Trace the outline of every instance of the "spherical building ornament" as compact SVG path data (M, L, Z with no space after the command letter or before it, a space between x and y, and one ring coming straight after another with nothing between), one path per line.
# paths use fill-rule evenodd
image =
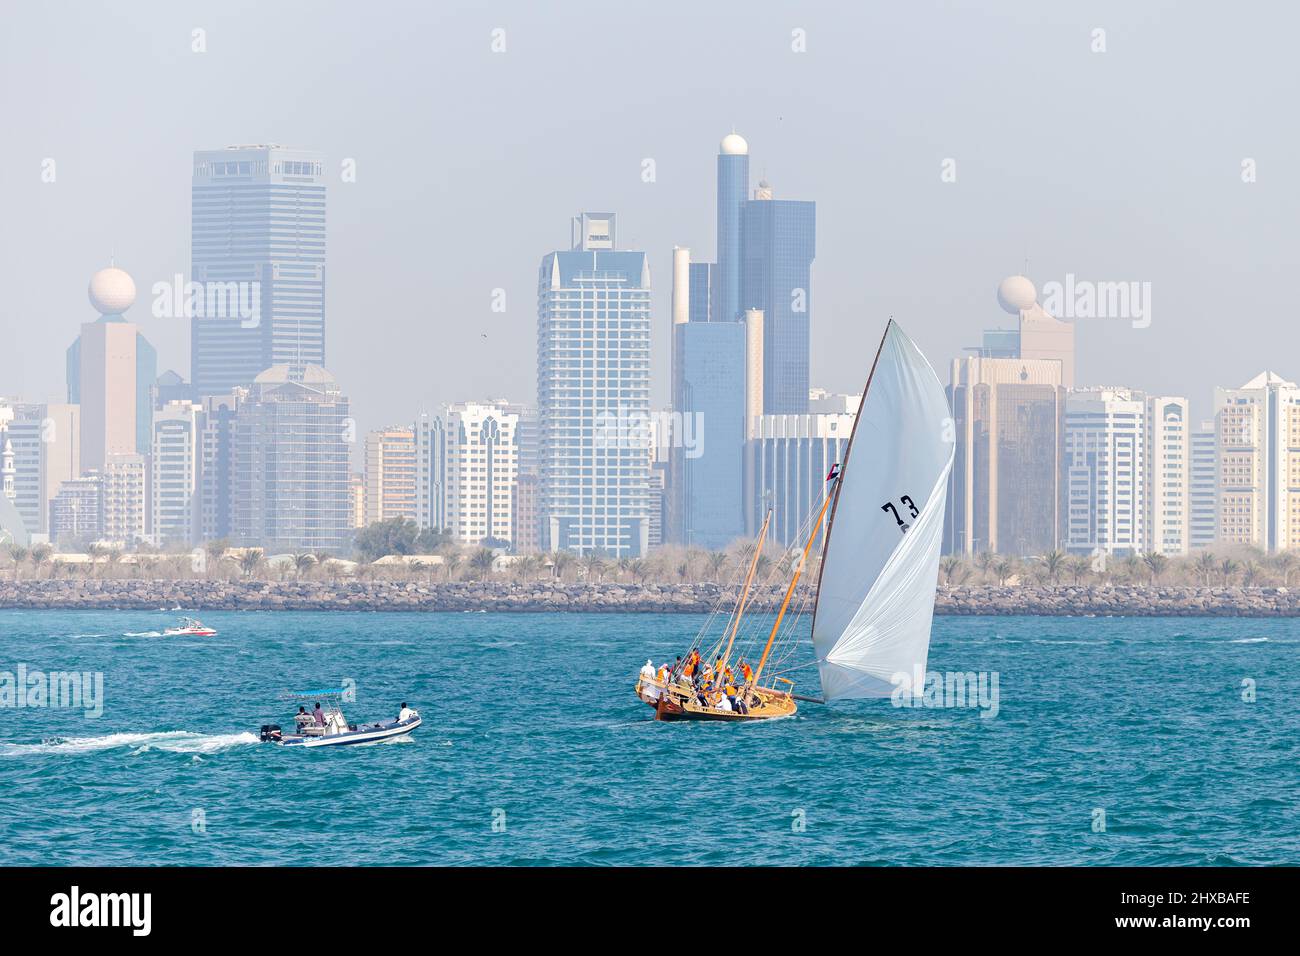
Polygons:
M738 134L733 132L723 137L720 144L720 155L747 155L748 151L748 145L746 140Z
M134 303L136 296L136 287L131 275L114 265L95 272L89 283L88 292L89 299L93 307L102 314L113 315L122 313Z
M1011 314L1018 315L1023 311L1031 309L1036 304L1036 290L1032 281L1022 275L1015 275L1006 278L1000 282L997 288L997 298L1000 305L1005 311Z

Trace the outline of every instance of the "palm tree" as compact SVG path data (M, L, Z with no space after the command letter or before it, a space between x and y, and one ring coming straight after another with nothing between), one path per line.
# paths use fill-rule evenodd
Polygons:
M105 553L106 570L110 571L109 576L113 576L112 572L119 566L123 556L123 551L119 548L110 546Z
M1253 587L1262 583L1263 569L1257 561L1253 560L1247 560L1243 566L1243 572L1242 583L1244 587Z
M1167 570L1169 562L1167 556L1159 552L1149 552L1141 557L1150 575L1150 584L1155 585L1163 573Z
M959 555L950 554L945 556L941 559L940 566L940 570L944 577L945 583L948 587L953 584L955 574L964 564L963 560Z
M29 548L18 545L10 545L8 549L13 565L13 580L16 582L19 578L20 568L23 563L28 560L30 553Z
M978 553L975 559L975 565L979 570L985 583L987 583L987 578L993 567L998 561L998 557L996 553L989 551L983 551Z
M1225 558L1220 564L1218 569L1224 585L1230 585L1240 566L1236 561L1230 558Z
M721 551L710 551L707 556L706 560L711 579L715 583L721 583L722 573L727 561L727 556L725 552Z
M1129 583L1133 583L1138 581L1142 565L1141 559L1134 553L1130 553L1122 560L1121 565L1125 579Z
M586 554L581 558L580 563L588 580L593 580L600 581L606 567L606 563L601 554L597 551L593 551Z
M512 573L519 581L528 582L538 569L540 564L539 559L535 556L530 554L518 557L511 568Z
M575 557L572 552L561 550L552 553L551 557L552 573L555 579L563 581L566 570L572 565Z
M295 570L295 577L301 579L304 573L309 572L318 562L314 554L307 552L300 552L292 554L292 563Z
M1041 560L1048 579L1051 584L1055 585L1063 568L1064 563L1066 556L1061 550L1053 549L1042 556Z
M1218 564L1216 558L1211 552L1205 551L1199 555L1194 565L1194 570L1203 577L1203 583L1207 588L1211 585L1213 575L1218 571Z
M471 569L479 580L484 580L491 575L496 557L490 548L481 547L474 552L469 563Z
M229 546L228 541L224 539L208 540L203 546L206 558L206 569L210 575L219 565Z
M31 546L29 557L37 573L38 578L41 567L51 559L54 551L53 547L47 543L39 543Z
M643 584L651 569L649 562L643 559L634 559L629 566L629 572L632 578L639 584Z
M1281 551L1273 557L1272 564L1276 571L1280 574L1283 586L1289 587L1291 583L1291 577L1297 566L1297 557L1293 551Z
M86 552L90 560L90 572L92 577L97 577L99 573L99 559L104 556L106 550L104 546L98 543L91 543L87 548Z
M246 577L250 578L264 565L264 551L260 548L246 548L238 560L238 565Z
M992 572L997 578L1000 586L1006 586L1007 580L1015 573L1015 565L1011 559L999 557L991 565Z
M1084 555L1075 555L1068 558L1065 565L1065 571L1071 578L1074 585L1079 585L1082 581L1092 570L1092 563L1090 558Z

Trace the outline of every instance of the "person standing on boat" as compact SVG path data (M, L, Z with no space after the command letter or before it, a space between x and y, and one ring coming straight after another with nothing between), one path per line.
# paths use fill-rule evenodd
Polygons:
M320 702L319 701L315 703L314 711L312 715L317 726L321 727L325 727L325 716Z
M399 722L408 720L415 715L415 712L409 708L407 702L401 702L398 720Z

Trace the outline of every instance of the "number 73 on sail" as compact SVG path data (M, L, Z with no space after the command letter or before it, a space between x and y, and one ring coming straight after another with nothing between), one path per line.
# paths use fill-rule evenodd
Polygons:
M822 703L832 700L888 697L895 690L894 675L926 672L949 474L953 463L955 435L946 395L934 371L915 343L891 319L872 365L848 444L800 538L803 546L774 561L763 553L771 520L770 511L755 542L747 547L737 594L717 606L684 655L657 668L648 660L636 684L637 697L654 708L657 720L753 721L794 715L798 701ZM804 696L793 692L799 670L810 665L795 660L804 613L811 616L811 641L822 697ZM788 578L780 605L760 612L749 606L759 585L773 586ZM810 569L810 555L820 542L820 557ZM815 587L798 588L815 574Z

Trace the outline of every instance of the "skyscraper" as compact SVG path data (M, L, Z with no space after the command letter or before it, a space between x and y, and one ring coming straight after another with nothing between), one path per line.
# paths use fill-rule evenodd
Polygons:
M469 544L497 544L511 542L514 530L513 514L515 486L518 472L518 415L507 411L499 404L470 402L450 405L446 413L449 525L456 539Z
M768 199L748 199L743 206L743 260L741 285L742 309L760 309L764 314L764 414L804 414L808 409L811 338L811 265L815 255L815 202ZM766 188L759 194L771 195Z
M197 541L201 525L201 506L200 485L202 438L202 407L187 401L168 402L155 413L153 424L153 443L151 456L150 537L155 545L181 544L188 545Z
M712 315L714 321L730 322L739 320L743 307L741 289L743 261L743 208L748 197L749 169L748 145L744 138L733 132L722 139L717 160L716 228L717 260Z
M422 411L415 425L415 455L416 463L415 486L415 519L419 528L440 531L448 526L446 475L447 464L445 424L441 415Z
M721 549L744 533L743 492L743 456L745 439L746 349L745 325L739 321L684 320L697 313L694 286L685 287L697 274L688 249L674 249L673 290L673 361L672 398L677 434L668 436L672 483L668 535L675 542L708 549Z
M608 213L584 213L575 218L572 248L547 254L540 264L538 292L538 405L540 417L539 456L542 491L542 531L544 548L622 557L643 555L648 547L650 446L650 276L646 253L617 250L615 215Z
M783 547L802 545L803 526L833 487L825 480L834 464L842 461L856 416L856 406L852 413L785 414L760 416L748 443L751 465L747 479L751 486L746 497L750 507L749 526L756 534L768 509L773 511L773 521L769 531L770 540Z
M1219 483L1219 542L1253 546L1272 552L1300 548L1300 387L1271 372L1264 372L1237 389L1215 388Z
M205 396L200 403L203 410L200 425L199 527L198 536L203 542L224 539L233 534L234 456L235 422L239 407L249 394L246 388L236 388L226 394Z
M1214 420L1201 422L1191 435L1189 497L1189 548L1200 549L1212 547L1217 539L1218 527L1218 479L1216 431Z
M109 455L102 472L100 505L103 536L108 540L132 547L147 539L148 521L147 507L148 495L147 456L129 453Z
M1145 423L1145 551L1174 556L1186 555L1190 548L1191 421L1188 399L1177 396L1145 396Z
M1070 391L1065 406L1065 477L1068 508L1064 534L1065 549L1078 554L1137 555L1143 551L1146 538L1145 518L1146 482L1145 404L1141 395L1127 389L1101 388Z
M232 496L232 532L239 546L263 546L270 553L302 550L340 554L350 545L352 534L352 501L349 466L349 404L333 376L321 367L279 365L258 374L236 414L232 442L234 486Z
M27 534L42 534L48 531L48 506L63 482L80 476L80 407L72 404L23 404L8 406L9 415L0 417L0 446L8 445L12 456L12 487L10 500L23 521Z
M198 396L229 391L232 387L250 385L259 372L278 364L324 365L325 331L324 321L326 194L323 158L318 152L260 144L194 153L192 196L192 278L201 292L192 321L192 385Z
M1061 490L1064 400L1060 360L970 357L953 360L948 395L957 437L946 522L945 549L950 553L973 554L985 551L1016 556L1038 555L1057 548L1063 504Z
M156 352L136 326L122 316L136 300L136 288L131 275L112 265L93 274L87 291L92 305L100 314L98 321L83 323L79 337L66 352L68 403L81 406L80 465L83 469L103 469L109 455L148 454L152 439L152 389L156 380Z
M369 432L365 440L365 519L366 525L398 518L416 520L416 491L417 454L414 428L407 426L391 426Z

